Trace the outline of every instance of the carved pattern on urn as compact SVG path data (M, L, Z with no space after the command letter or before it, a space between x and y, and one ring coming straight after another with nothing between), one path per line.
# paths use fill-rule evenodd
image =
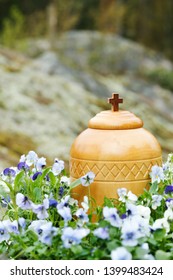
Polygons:
M84 176L87 172L92 171L96 175L95 180L96 181L119 182L133 181L144 180L149 180L149 173L153 165L161 165L162 161L161 157L158 157L160 158L146 160L134 161L119 162L113 161L100 161L96 163L95 161L75 159L73 158L70 159L70 173L72 177L77 179L78 178Z

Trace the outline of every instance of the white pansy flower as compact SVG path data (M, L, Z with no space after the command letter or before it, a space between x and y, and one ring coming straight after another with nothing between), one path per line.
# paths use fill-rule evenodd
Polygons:
M149 246L148 243L143 243L141 246L141 248L147 251L149 250Z
M111 254L111 259L114 260L130 260L132 259L132 255L131 254L126 248L122 247L118 247L118 248L112 251Z
M26 156L24 155L23 154L20 158L19 162L25 162L26 160Z
M173 210L173 199L168 199L170 200L166 200L166 206L171 209Z
M64 171L64 161L56 159L55 159L54 163L52 167L52 172L55 176L59 175L62 171L63 169Z
M163 168L156 165L154 167L153 165L151 171L150 176L153 184L155 182L159 183L164 180L164 175Z
M0 221L0 243L4 241L7 241L10 237L9 233L5 225L3 224L5 223Z
M164 213L164 218L166 218L169 222L171 220L172 222L173 218L173 210L170 208L168 208Z
M81 205L85 211L86 213L88 211L89 207L89 201L87 196L84 196L83 203L82 201Z
M94 181L95 175L94 173L90 171L90 172L87 173L87 174L80 178L81 182L82 185L86 187L87 186L88 186Z
M117 209L115 208L110 208L106 206L106 207L103 208L103 215L105 219L105 220L109 221L109 222L112 226L119 227L122 225L122 221L119 216L117 212Z
M21 193L17 193L16 198L16 203L21 209L25 210L32 209L32 202L27 198L29 197L25 196Z
M100 227L96 229L93 231L93 233L94 235L102 239L108 239L109 237L109 232L108 228L104 228Z
M138 211L137 206L131 203L127 203L126 206L126 213L128 217L132 217L133 216L138 215Z
M23 230L26 226L26 220L22 217L21 216L18 220L19 225Z
M150 208L146 206L140 205L135 206L137 207L138 214L143 218L149 221L151 212Z
M52 226L52 222L48 222L40 226L40 230L42 231L39 236L39 239L41 242L50 246L52 242L52 237L56 235L58 231L58 229Z
M49 207L49 200L50 199L46 198L43 200L43 204L35 205L37 204L32 204L32 209L35 214L37 214L37 218L41 220L48 218L49 214L48 214L47 210Z
M49 222L45 220L35 220L37 221L32 221L31 225L27 228L33 231L37 234L40 241L45 244L50 245L51 245L52 237L56 235L58 230L58 229L52 226L52 222Z
M90 231L89 229L81 228L74 229L70 227L67 227L63 229L63 232L61 238L63 242L63 244L65 248L69 248L73 245L75 245L80 244L81 240L88 235Z
M165 163L163 163L162 168L164 172L167 172L168 171L170 167L170 163L168 161Z
M60 202L60 203L57 204L57 210L61 209L68 206L69 205L70 195L66 195L68 196L65 196L65 198L62 198Z
M73 205L78 206L78 200L75 199L71 197L70 196L68 204L71 206L75 206Z
M4 220L3 223L8 232L11 233L19 234L18 226L18 222L16 220L12 221L8 220Z
M152 195L152 203L151 201L152 205L152 209L155 209L153 210L157 209L157 206L158 208L161 204L161 202L163 198L161 195Z
M164 228L168 234L169 230L170 232L170 226L166 218L162 218L155 220L155 221L152 226L152 229L155 230Z
M26 157L26 163L29 167L30 166L34 164L35 165L38 159L38 155L33 151L30 151Z
M42 233L41 226L47 223L47 221L45 220L36 220L32 221L30 225L29 224L28 229L32 230L33 231L38 234L38 235Z
M129 202L133 203L137 201L138 197L137 199L137 196L130 191L126 191L128 190L125 188L121 188L117 189L117 192L119 197L119 201L125 202Z
M58 213L62 216L65 222L67 222L71 220L72 218L71 211L69 207L64 207L60 209L58 209Z
M122 244L125 246L136 246L138 243L138 238L140 238L142 236L139 231L139 226L138 221L137 223L134 219L132 220L125 220L125 221L122 226L121 233L122 231L121 239L122 237Z
M89 220L88 216L84 210L83 208L79 208L76 212L75 214L76 216L79 220L79 225L83 225L83 224L88 222Z
M136 224L137 222L138 226L138 232L140 233L141 237L144 236L142 237L149 236L150 234L150 229L149 220L141 217L142 216L136 215L138 216L134 216L134 220Z
M42 170L46 165L46 158L42 157L38 159L36 163L36 167L37 171L42 171Z
M144 260L155 260L154 256L151 254L145 254L143 257Z
M62 176L60 180L60 184L66 184L64 185L69 186L70 184L70 178L69 178L66 176Z

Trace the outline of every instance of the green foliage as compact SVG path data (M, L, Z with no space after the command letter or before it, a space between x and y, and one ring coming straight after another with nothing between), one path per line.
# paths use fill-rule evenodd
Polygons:
M10 11L10 15L9 18L5 18L3 21L3 30L0 37L1 41L2 44L12 48L13 47L18 44L20 39L24 39L25 37L25 20L24 16L20 11L19 9L14 6L13 5Z
M157 69L150 71L151 72L147 73L147 77L153 82L157 83L162 87L171 91L173 91L173 71L166 70L162 68L158 69Z
M131 39L164 53L170 58L173 59L173 54L172 50L173 40L172 32L173 26L172 16L173 4L173 0L153 0L155 1L145 0L141 1L137 0L85 0L81 1L67 0L36 0L24 1L16 0L11 1L0 1L0 22L1 42L6 45L11 47L18 40L25 37L38 36L38 37L48 35L50 39L59 32L75 29L86 30L99 30L105 32L112 32ZM51 7L53 8L50 16L49 12ZM12 5L15 5L15 9ZM51 33L53 30L53 36Z

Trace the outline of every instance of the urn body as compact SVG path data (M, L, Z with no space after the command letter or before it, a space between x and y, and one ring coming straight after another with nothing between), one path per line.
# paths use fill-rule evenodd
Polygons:
M156 139L150 132L143 128L143 122L132 113L125 111L112 112L110 111L103 111L90 120L89 123L88 128L77 137L72 145L70 155L70 176L72 181L85 175L87 172L92 171L95 175L95 180L90 186L90 195L95 200L98 205L103 205L104 197L113 198L117 198L117 188L125 188L131 191L137 195L141 194L145 188L148 188L150 180L149 174L153 165L161 165L162 161L161 150L159 143ZM80 185L73 190L73 197L82 202L84 195L88 195L88 191L86 187Z

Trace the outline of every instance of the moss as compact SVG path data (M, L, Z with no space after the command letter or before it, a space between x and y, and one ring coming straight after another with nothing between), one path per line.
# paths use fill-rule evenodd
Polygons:
M159 84L162 87L171 91L173 91L173 71L166 70L161 68L157 69L151 71L147 73L146 74L149 79L154 82Z
M4 101L0 99L0 109L4 109L3 110L7 109L6 105Z
M36 101L37 102L40 104L44 105L48 105L54 102L53 101L53 100L49 98L44 96L43 96L39 91L37 95L33 97Z
M89 101L93 101L92 102L92 104L96 105L97 107L103 110L109 110L110 108L110 104L109 104L105 102L105 98L94 98L92 97L92 100L91 99L90 97L87 97L88 102Z
M1 160L5 159L8 162L12 164L16 164L17 161L18 163L19 158L21 155L26 153L31 150L36 150L36 145L31 138L26 135L18 133L16 133L5 131L1 131L0 134L0 148L1 146L0 152L0 156ZM4 147L7 152L4 155L3 149L4 151Z

